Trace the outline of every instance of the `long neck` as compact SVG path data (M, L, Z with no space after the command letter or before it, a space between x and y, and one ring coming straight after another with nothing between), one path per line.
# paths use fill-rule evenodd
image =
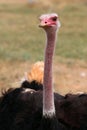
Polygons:
M43 116L47 117L51 117L55 115L55 111L54 98L53 89L53 85L52 70L52 64L54 51L55 45L56 36L56 32L46 32L47 39L47 43L45 53L45 59L44 72L43 87L44 85L43 92Z

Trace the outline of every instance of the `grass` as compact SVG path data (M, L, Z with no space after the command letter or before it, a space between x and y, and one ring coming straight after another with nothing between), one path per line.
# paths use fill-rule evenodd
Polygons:
M12 81L9 78L13 77L12 70L16 70L15 75L13 79L17 79L18 78L17 73L21 76L26 69L25 68L29 69L28 68L28 64L30 64L38 60L43 60L43 56L45 44L45 38L44 31L38 28L39 20L38 22L38 17L43 13L55 12L59 14L60 19L61 23L61 27L58 34L58 39L56 47L55 62L60 65L61 63L63 66L67 66L63 69L65 73L65 68L69 67L71 66L74 64L72 63L78 64L77 60L78 62L79 60L79 65L78 69L80 67L84 69L82 66L86 66L85 67L85 72L87 68L87 19L87 4L86 2L68 3L70 4L66 3L63 7L60 2L55 1L50 5L37 4L30 5L27 3L18 4L8 3L4 2L0 3L0 57L1 69L6 68L6 65L8 70L9 71L2 70L1 73L0 80L0 84L2 83L3 86L8 85L10 84L6 83ZM63 86L67 85L65 82L65 77L63 77L64 81L62 85ZM59 72L59 71L60 70L56 69L55 75ZM56 83L54 84L61 85L61 83L56 81ZM12 73L8 75L8 79L6 75L11 71ZM23 68L24 62L27 67ZM18 70L17 66L23 66L19 69ZM63 76L65 74L61 72ZM84 61L85 65L81 65L83 64ZM72 66L71 68L71 72L72 70ZM60 76L61 78L61 73ZM71 82L70 85L72 84Z
M0 52L0 59L11 60L28 60L28 58L31 62L33 58L33 60L43 59L43 56L42 49L44 46L44 34L37 26L39 22L38 21L38 16L43 13L43 12L48 12L48 8L43 11L44 9L38 8L37 6L32 8L25 4L26 5L21 4L23 5L10 4L12 5L6 4L1 4L0 7L0 13L1 17L0 22L0 45L1 43ZM59 13L62 26L61 27L59 33L59 43L57 44L56 51L56 55L66 58L79 59L87 60L87 54L86 56L87 48L87 40L86 36L87 32L86 24L87 18L87 5L83 4L73 4L65 6L63 9L58 9L58 7L55 8L55 11Z
M30 8L30 10L28 6L25 6L27 5L21 7L19 6L15 7L13 4L10 9L10 5L1 5L1 12L2 18L0 22L0 27L1 45L2 45L0 49L0 58L8 60L8 59L13 60L28 60L26 59L33 60L31 59L37 60L39 49L40 51L42 47L41 44L41 37L39 36L40 32L38 28L37 27L37 23L34 21L37 21L37 15L35 14L36 10L34 12L34 9ZM36 57L34 56L35 54L36 56ZM37 46L38 44L38 48Z

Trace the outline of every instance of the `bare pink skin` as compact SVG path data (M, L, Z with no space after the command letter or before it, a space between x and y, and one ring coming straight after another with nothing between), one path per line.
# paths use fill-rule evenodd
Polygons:
M55 48L56 38L56 33L60 24L58 20L58 15L56 14L45 14L47 15L42 15L40 18L40 27L41 27L45 30L46 34L47 42L45 52L45 59L44 72L43 87L44 85L43 90L43 116L47 117L51 117L55 115L55 109L54 100L53 85L52 69L52 67L53 57Z

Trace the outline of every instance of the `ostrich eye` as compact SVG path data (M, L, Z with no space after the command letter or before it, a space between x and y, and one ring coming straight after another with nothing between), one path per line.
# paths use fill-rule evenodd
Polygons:
M57 20L57 17L53 17L52 20L55 21Z

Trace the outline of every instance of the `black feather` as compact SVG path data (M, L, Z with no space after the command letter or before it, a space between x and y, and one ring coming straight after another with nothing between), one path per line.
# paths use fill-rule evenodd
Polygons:
M26 80L21 84L22 89L23 88L28 88L36 90L34 91L43 90L43 85L42 84L37 82L38 81L33 80L35 81L30 82Z

